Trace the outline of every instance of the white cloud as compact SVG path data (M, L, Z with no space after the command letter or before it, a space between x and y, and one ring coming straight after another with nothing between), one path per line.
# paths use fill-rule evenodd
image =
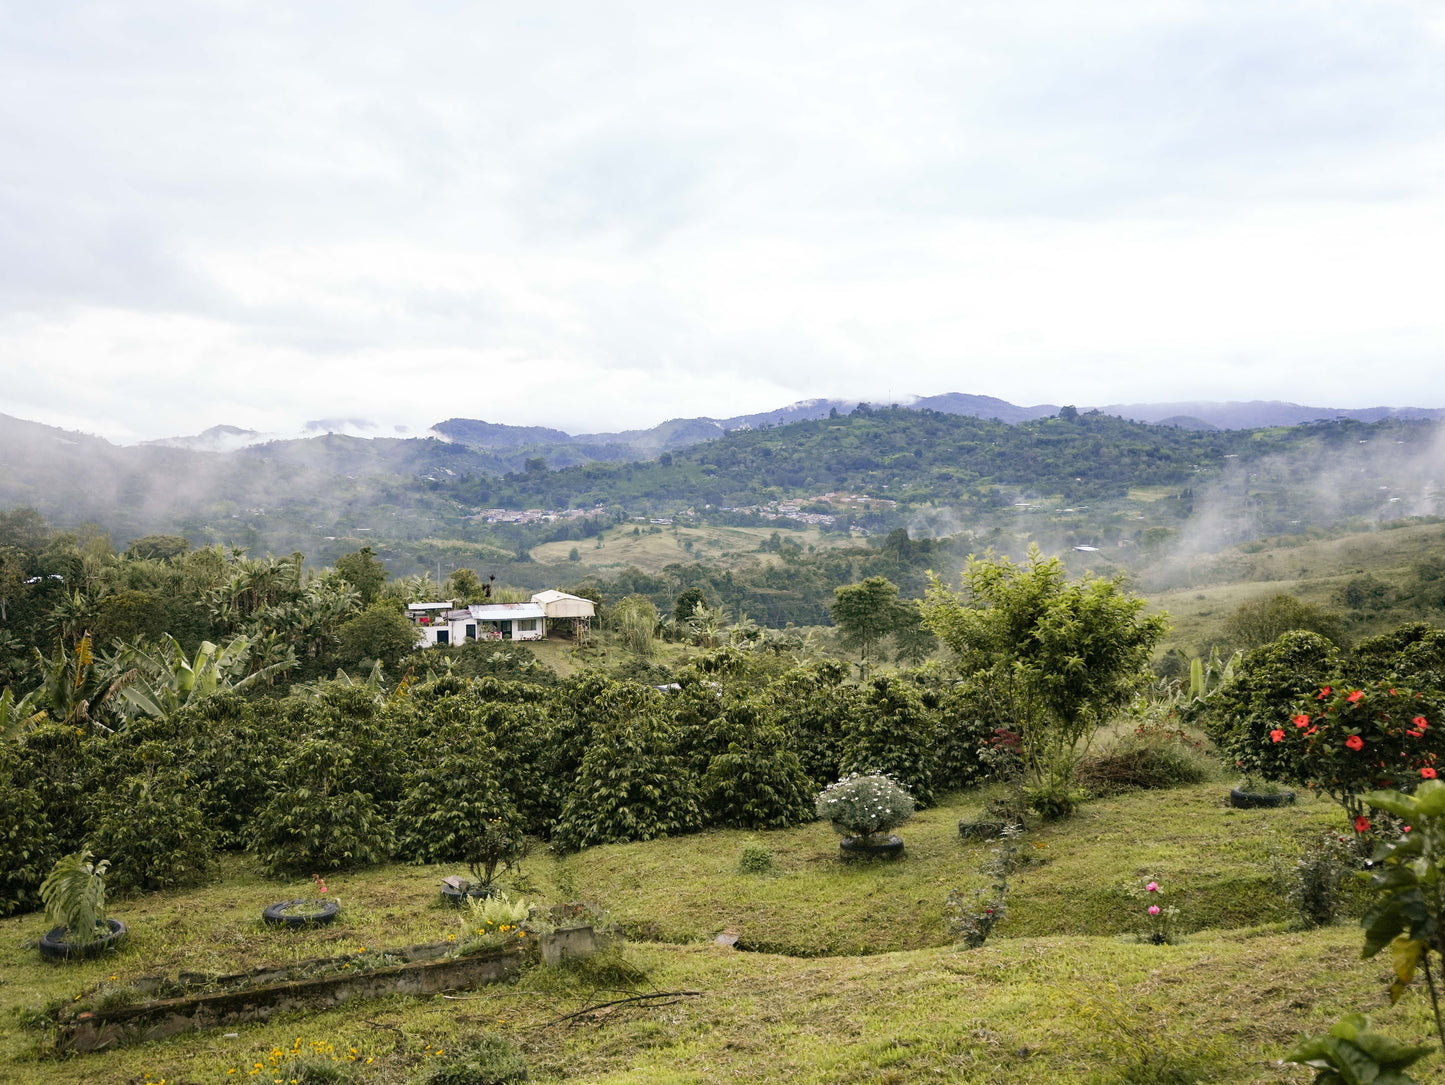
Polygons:
M1444 330L1431 289L1445 225L1439 104L1445 97L1445 30L1431 5L1139 1L1108 5L865 4L555 4L543 9L431 4L191 5L155 0L108 9L67 3L12 11L0 43L0 139L9 150L0 195L0 411L130 439L189 433L220 422L284 432L317 417L357 417L419 429L454 414L586 431L650 425L666 417L737 414L816 395L871 399L964 390L1026 402L1279 398L1332 406L1445 405Z

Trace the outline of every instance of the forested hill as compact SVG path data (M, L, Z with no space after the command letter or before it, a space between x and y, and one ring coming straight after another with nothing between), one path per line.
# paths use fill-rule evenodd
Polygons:
M317 541L365 530L378 540L481 538L476 516L485 509L606 509L609 516L666 516L687 509L713 517L784 501L881 531L909 523L910 510L931 509L976 521L1031 502L1098 506L1145 487L1179 499L1170 520L1189 515L1187 496L1204 484L1223 492L1263 530L1326 518L1436 514L1438 423L1389 420L1368 424L1346 420L1249 431L1207 431L1136 423L1096 412L1070 412L1016 424L916 409L860 407L850 413L740 431L645 461L579 464L555 470L538 455L516 471L516 458L434 439L359 439L334 435L209 454L161 447L119 448L99 439L0 417L0 508L32 506L58 525L94 521L121 539L154 532L178 531L198 543L221 540L281 552L322 550ZM1158 508L1129 509L1131 518L1153 518ZM509 550L527 541L508 538Z
M865 493L907 505L947 504L960 508L989 508L1034 496L1076 503L1121 496L1133 487L1188 487L1246 465L1283 456L1306 472L1327 462L1348 461L1353 475L1374 476L1367 464L1381 458L1367 450L1390 446L1392 458L1408 459L1432 446L1439 428L1434 423L1389 421L1367 424L1343 420L1304 426L1251 431L1203 431L1141 424L1094 412L1009 424L998 421L909 409L861 407L850 414L740 432L645 463L582 465L555 471L533 469L504 476L453 480L442 485L459 502L481 506L565 508L618 504L624 507L740 507L780 498L806 498L831 493Z

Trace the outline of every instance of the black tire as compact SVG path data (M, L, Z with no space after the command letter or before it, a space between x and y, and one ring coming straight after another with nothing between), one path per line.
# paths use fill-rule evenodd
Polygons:
M109 919L105 921L108 931L101 939L82 946L68 942L66 938L68 928L61 926L54 927L40 938L39 946L42 957L51 960L83 959L97 956L104 951L119 944L128 934L128 927L117 919Z
M297 928L312 925L322 925L332 922L339 913L339 904L333 900L321 902L317 911L303 914L284 914L288 908L305 902L299 899L275 903L263 910L263 919L267 924Z
M478 899L484 899L495 894L495 888L491 886L472 886L463 891L447 885L443 885L440 892L445 901L456 904L462 904L467 898Z
M840 843L841 857L846 861L861 859L896 859L902 855L904 848L902 839L896 835L890 835L885 840L877 841L866 838L844 837Z
M1295 792L1288 790L1269 793L1243 791L1234 787L1230 793L1230 805L1237 808L1270 808L1293 804L1295 800Z

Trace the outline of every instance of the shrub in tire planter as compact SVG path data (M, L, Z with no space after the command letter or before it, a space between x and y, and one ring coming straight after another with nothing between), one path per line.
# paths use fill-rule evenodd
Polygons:
M59 859L39 890L47 915L57 925L41 939L41 953L47 957L61 959L89 957L118 942L126 933L125 925L105 917L106 873L108 864L104 861L92 864L89 849Z
M68 926L55 926L39 939L38 944L42 957L52 960L86 959L97 956L104 951L117 945L128 935L128 927L122 922L112 918L97 925L98 935L93 939L84 943L72 941Z
M815 799L815 810L819 817L830 821L835 831L844 837L840 845L840 852L845 859L864 857L895 858L902 853L902 841L890 832L911 818L914 812L913 797L889 776L850 774L824 789Z

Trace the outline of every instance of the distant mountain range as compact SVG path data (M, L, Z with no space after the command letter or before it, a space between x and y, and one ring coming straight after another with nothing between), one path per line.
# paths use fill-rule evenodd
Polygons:
M668 420L650 428L574 435L558 429L539 426L518 426L461 417L448 418L421 434L386 433L386 439L435 436L451 442L508 456L531 452L546 456L550 467L596 459L615 461L653 458L664 452L688 447L736 431L827 417L832 412L846 414L858 407L858 400L810 399L765 412L721 418L702 417ZM1354 409L1306 406L1286 401L1194 401L1152 404L1122 404L1076 408L1082 412L1093 410L1139 422L1198 430L1235 430L1297 425L1341 417L1370 423L1388 418L1439 420L1445 417L1445 408L1375 407ZM300 438L222 425L195 435L142 442L149 446L224 453L280 440L309 438L332 433L368 439L381 436L374 425L361 420L323 420L309 422ZM1059 414L1060 406L1053 404L1017 405L995 397L957 393L900 400L897 406L1002 421L1010 425Z
M452 418L433 426L432 433L471 447L501 452L552 445L572 445L602 448L621 446L628 450L628 458L647 458L712 439L729 432L827 417L832 411L846 415L858 406L857 400L816 399L801 401L773 411L719 419L707 417L669 420L649 429L576 435L541 427L520 427L462 418ZM1173 425L1192 430L1233 430L1296 425L1339 418L1370 422L1390 418L1439 420L1445 417L1445 409L1371 407L1359 409L1313 407L1277 401L1219 402L1196 401L1158 404L1133 404L1078 408L1081 412L1092 410L1148 424ZM1052 404L1019 406L994 397L957 393L913 398L897 405L915 409L998 420L1011 424L1057 415L1062 407ZM616 459L615 454L598 458Z

